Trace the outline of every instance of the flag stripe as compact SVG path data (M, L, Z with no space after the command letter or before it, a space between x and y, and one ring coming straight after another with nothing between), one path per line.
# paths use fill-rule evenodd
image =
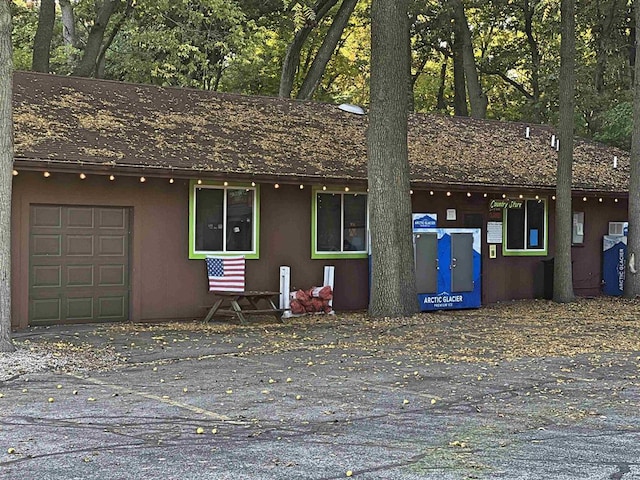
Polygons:
M244 257L206 257L206 264L210 291L218 290L227 291L244 291L245 287L245 261Z

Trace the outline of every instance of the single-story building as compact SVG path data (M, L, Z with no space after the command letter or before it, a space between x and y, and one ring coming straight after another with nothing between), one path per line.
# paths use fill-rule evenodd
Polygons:
M147 321L201 318L210 302L203 257L213 254L243 254L246 258L246 289L278 291L280 265L291 266L291 287L308 288L321 283L324 265L335 265L334 309L341 311L368 307L368 253L363 239L367 229L366 115L355 115L328 104L22 72L14 73L15 162L12 211L12 317L16 328L49 323L118 320ZM415 113L409 119L409 148L413 212L437 214L437 226L481 228L482 304L540 296L543 288L543 261L553 256L557 145L553 127ZM574 284L577 295L600 295L602 279L602 241L610 222L626 220L629 161L627 152L588 141L576 140L573 171L574 213ZM359 235L360 242L346 241Z

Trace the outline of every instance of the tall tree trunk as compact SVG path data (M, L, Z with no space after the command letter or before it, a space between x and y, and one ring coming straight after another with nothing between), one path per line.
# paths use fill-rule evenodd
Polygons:
M127 19L133 10L133 0L127 0L125 10L111 30L107 39L101 47L99 54L96 60L96 78L103 78L106 60L106 53L113 43L113 42Z
M39 72L49 73L50 51L55 18L55 0L41 0L38 19L38 23L33 45L32 64L32 70Z
M418 310L411 225L411 208L407 137L407 100L409 48L409 30L407 10L407 0L373 0L371 10L371 73L370 86L371 96L368 133L367 131L369 200L372 265L369 313L374 317L411 315Z
M554 281L553 298L555 302L569 302L574 300L571 256L572 216L571 193L574 129L575 63L576 52L575 33L575 0L561 0L561 49L560 54L561 60L559 83L559 123L558 134L560 145L558 157L556 197Z
M89 77L95 74L97 67L97 60L100 53L107 26L113 14L120 5L121 0L102 0L98 13L89 34L83 55L76 69L74 70L73 75L83 77Z
M533 18L535 10L535 3L532 5L529 0L525 0L523 8L525 28L525 33L530 52L531 64L531 83L532 95L529 101L532 105L533 115L532 120L538 122L542 122L542 115L540 101L540 71L541 57L538 44L533 32Z
M451 0L454 13L454 21L456 22L462 46L463 63L469 101L471 109L471 117L476 118L486 118L486 114L488 103L488 99L482 88L478 74L474 56L472 39L463 5L462 0Z
M416 72L412 72L411 68L413 61L412 52L410 48L409 55L410 53L409 64L409 75L408 77L410 82L409 85L408 97L409 105L409 112L415 112L415 94L414 92L417 81L424 71L424 69L429 59L429 55L425 52L421 55L416 66Z
M436 110L445 111L447 107L445 100L445 88L447 65L447 58L446 56L442 64L439 79L439 86L437 95L436 106Z
M63 41L65 45L77 47L77 42L75 26L75 19L72 6L70 0L58 0L61 9L62 27Z
M454 83L454 115L459 116L469 116L467 101L466 88L466 82L464 68L462 49L462 43L456 31L452 44L453 63Z
M604 90L605 84L604 78L610 51L612 47L612 34L615 29L616 14L620 8L625 6L626 0L622 3L618 0L610 0L610 2L604 4L604 16L598 15L594 30L594 41L596 58L596 62L594 74L594 87L596 92L600 93Z
M12 30L11 21L11 0L0 0L0 352L10 352L16 350L11 340L11 212L13 156L12 90L12 45L11 34Z
M629 184L628 217L629 225L627 243L627 266L625 274L624 296L628 298L637 298L640 294L640 277L637 272L640 268L640 48L636 47L640 44L640 29L636 27L635 32L635 64L633 108L633 127L630 158L630 175ZM636 25L640 25L640 10L636 1L635 13Z
M310 99L322 78L327 65L333 54L345 28L357 3L357 0L343 0L337 13L315 57L298 93L297 98L306 100Z
M315 25L308 25L295 32L294 37L287 49L283 63L279 89L279 97L286 98L290 98L296 74L298 70L300 59L300 53L305 42ZM320 0L315 4L314 9L316 16L315 20L316 24L320 21L337 2L339 0Z

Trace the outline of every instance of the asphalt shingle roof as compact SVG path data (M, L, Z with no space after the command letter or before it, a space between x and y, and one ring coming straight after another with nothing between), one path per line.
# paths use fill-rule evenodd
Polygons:
M24 72L15 72L14 79L15 157L17 166L33 167L45 163L58 168L132 170L163 173L170 171L195 176L261 177L291 181L366 181L366 134L367 118L342 111L336 105L274 98L229 94ZM484 187L554 188L557 153L550 143L553 127L428 114L413 114L409 121L409 152L412 183L423 186ZM628 189L629 158L627 152L592 142L576 139L574 153L574 190L620 193ZM618 169L612 167L614 155L618 157ZM530 138L524 138L527 125L530 129Z

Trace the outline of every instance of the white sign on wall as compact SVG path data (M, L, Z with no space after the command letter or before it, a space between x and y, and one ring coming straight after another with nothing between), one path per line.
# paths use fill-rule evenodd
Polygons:
M487 244L502 244L502 230L503 222L487 222Z

